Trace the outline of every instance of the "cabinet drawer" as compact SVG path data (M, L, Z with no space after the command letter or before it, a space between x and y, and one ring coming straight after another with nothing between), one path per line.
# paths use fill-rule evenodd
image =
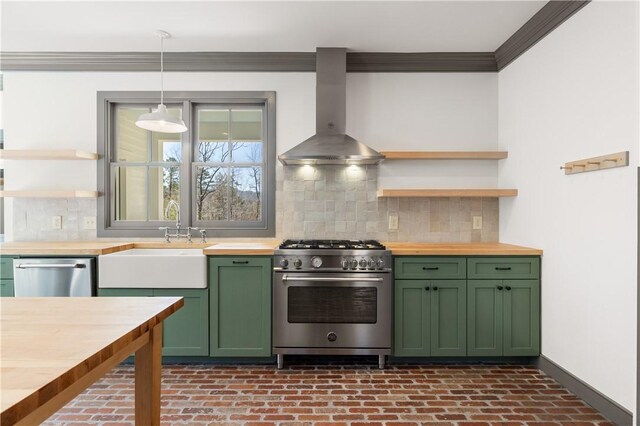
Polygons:
M11 257L0 257L0 279L13 279L13 258Z
M490 258L469 258L467 262L468 270L468 277L471 279L498 279L502 278L509 279L538 279L540 276L540 259L536 257L492 257Z
M11 279L0 279L0 297L13 297L14 295L14 281Z
M466 259L455 257L429 257L424 256L420 257L399 257L395 259L395 265L394 272L396 278L407 279L462 279L466 278Z

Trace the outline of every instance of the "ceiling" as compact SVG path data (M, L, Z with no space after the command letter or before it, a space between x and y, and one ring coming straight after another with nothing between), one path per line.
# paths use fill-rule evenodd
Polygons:
M73 1L69 2L51 1L4 1L1 6L1 51L155 51L160 47L153 30L162 29L172 33L173 38L165 42L166 51L314 51L316 47L345 47L357 51L386 52L474 52L493 51L539 10L547 1L287 1L194 1Z

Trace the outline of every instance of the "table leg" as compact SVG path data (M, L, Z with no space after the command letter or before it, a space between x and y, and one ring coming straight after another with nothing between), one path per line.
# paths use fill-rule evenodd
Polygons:
M149 330L150 336L149 342L135 352L135 426L155 426L160 425L160 405L161 383L162 341L162 322Z

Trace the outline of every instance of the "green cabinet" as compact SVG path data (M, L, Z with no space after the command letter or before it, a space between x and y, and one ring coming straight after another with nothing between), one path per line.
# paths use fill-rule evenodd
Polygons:
M468 356L538 356L540 351L540 280L468 280Z
M184 298L184 306L165 320L163 328L163 355L170 356L207 356L209 352L209 323L209 295L207 289L153 289L153 297L173 297L178 296Z
M441 256L437 257L417 256L403 256L395 259L394 266L394 275L396 279L465 279L467 270L466 258Z
M14 295L14 281L11 279L0 279L0 297L13 297Z
M540 279L540 259L537 257L520 257L522 256L512 257L505 256L503 257L483 257L469 258L467 263L469 279Z
M271 257L260 256L232 257L209 257L210 309L210 355L216 357L271 357L271 286L272 262Z
M395 319L394 356L466 356L466 280L395 280Z
M184 306L166 319L163 324L163 356L207 356L209 352L208 342L209 336L209 311L208 307L209 299L208 289L155 289L100 288L97 295L104 297L184 297Z
M0 297L14 297L14 287L13 264L13 256L0 256Z
M394 355L399 357L406 356L536 356L540 354L540 258L532 256L485 256L463 257L439 256L403 256L395 258L394 269L395 283L394 298Z

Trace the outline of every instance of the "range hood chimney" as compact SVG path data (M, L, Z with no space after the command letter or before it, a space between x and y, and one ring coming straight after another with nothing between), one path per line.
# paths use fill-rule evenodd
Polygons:
M315 164L376 164L385 159L383 155L346 134L346 48L318 48L316 52L316 134L279 156L279 160L286 165Z

